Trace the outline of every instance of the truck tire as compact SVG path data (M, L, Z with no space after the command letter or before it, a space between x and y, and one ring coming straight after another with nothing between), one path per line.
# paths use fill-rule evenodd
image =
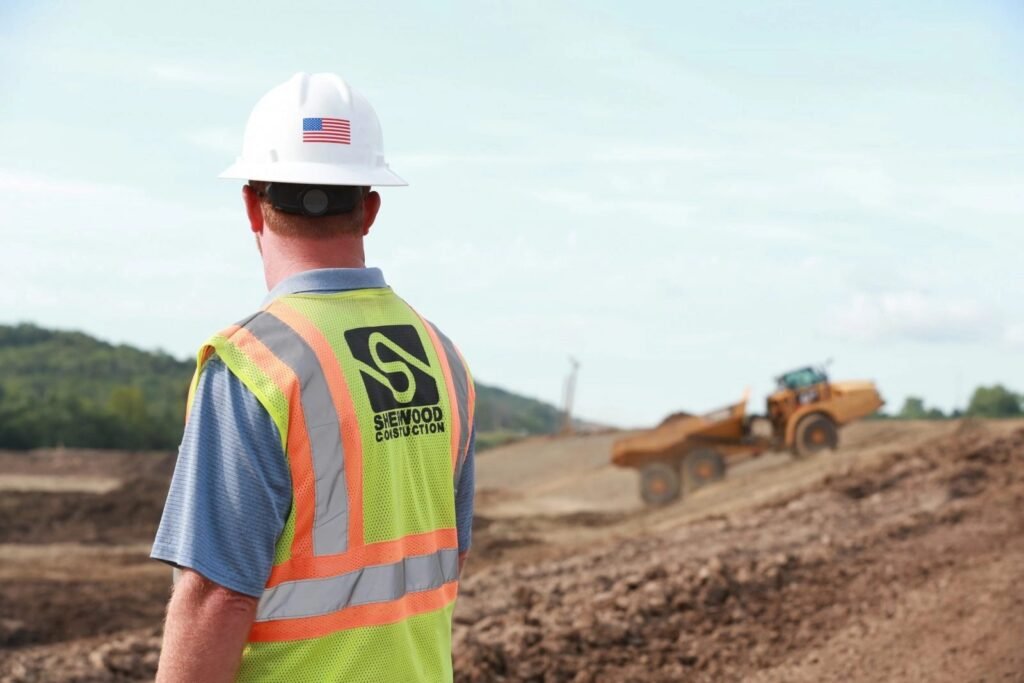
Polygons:
M723 479L726 471L726 464L724 458L717 452L709 448L701 448L691 452L685 457L684 464L686 479L686 491L694 491L706 485Z
M794 452L799 457L806 457L827 449L831 450L836 448L838 444L838 430L833 420L825 415L817 413L803 417L797 425L795 435Z
M640 491L642 499L649 505L656 506L665 505L679 498L681 490L681 485L679 469L675 464L663 461L657 461L645 465L640 472Z

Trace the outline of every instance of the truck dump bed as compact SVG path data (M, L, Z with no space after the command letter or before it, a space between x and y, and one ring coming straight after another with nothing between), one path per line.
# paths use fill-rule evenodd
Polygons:
M702 445L711 445L723 453L757 451L757 447L744 443L744 423L747 400L746 395L742 401L704 415L681 415L671 417L657 427L620 439L612 445L612 463L624 467L641 467L652 460L663 460L667 457L682 457L690 450Z

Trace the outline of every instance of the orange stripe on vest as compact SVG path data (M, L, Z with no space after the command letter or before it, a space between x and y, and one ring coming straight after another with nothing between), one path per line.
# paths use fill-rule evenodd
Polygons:
M462 427L457 406L457 398L451 370L445 350L432 326L417 313L413 310L414 314L419 317L430 338L441 367L445 380L449 402L452 424L451 450L452 454L452 468L454 473L459 454L460 432Z
M293 489L310 492L308 497L295 496L295 532L291 550L292 558L313 556L312 534L315 516L315 477L308 434L300 397L300 382L291 369L274 355L267 347L243 327L229 339L272 379L291 405L287 437L288 460L293 482Z

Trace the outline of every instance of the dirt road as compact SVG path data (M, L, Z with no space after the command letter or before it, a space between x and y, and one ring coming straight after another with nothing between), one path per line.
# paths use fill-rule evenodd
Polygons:
M478 509L474 553L462 586L454 634L458 681L1024 681L1024 422L932 423L872 422L845 429L841 451L806 460L771 454L732 469L726 480L665 509L646 510L637 503L635 474L606 465L611 435L566 439L536 439L486 453L478 459ZM153 676L159 643L159 620L168 585L167 569L145 560L171 461L167 456L123 454L0 456L0 552L0 681L140 681Z

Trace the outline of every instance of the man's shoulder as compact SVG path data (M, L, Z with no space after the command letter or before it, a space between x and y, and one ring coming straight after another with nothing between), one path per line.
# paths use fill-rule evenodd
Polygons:
M215 353L219 342L230 339L235 336L242 330L250 326L252 322L264 311L261 309L247 315L238 319L233 323L225 325L208 334L207 334L199 348L201 356L211 354L207 349L213 347Z
M294 323L290 315L281 316L281 311L275 307L286 297L279 297L263 307L239 319L208 336L200 350L200 360L216 357L224 350L224 346L238 344L239 337L252 336L260 340L268 335L273 336L273 328ZM402 301L423 323L447 351L454 354L465 364L466 360L461 349L447 332L430 317L425 316L390 288L368 288L343 291L352 293L363 292L385 293ZM332 301L324 298L337 306L352 306L353 300L337 299ZM225 370L230 372L232 364L229 359L223 358L227 363Z
M248 409L256 407L255 403L248 400L252 395L252 391L245 381L239 365L238 336L242 330L250 326L262 311L257 311L247 315L207 336L199 348L198 353L195 383L193 388L195 392L193 409L205 414L217 406L236 403L236 408ZM239 397L245 397L245 401L239 401Z
M254 322L260 317L266 313L266 309L260 309L250 313L230 324L225 326L213 336L231 337L238 333L239 330L251 328Z
M254 424L265 419L268 413L257 397L217 352L213 351L203 364L190 412L189 421L201 416L208 430L212 425L215 431L219 432L240 424Z
M437 324L429 318L423 317L424 323L433 331L444 346L457 350L459 348L449 335Z

